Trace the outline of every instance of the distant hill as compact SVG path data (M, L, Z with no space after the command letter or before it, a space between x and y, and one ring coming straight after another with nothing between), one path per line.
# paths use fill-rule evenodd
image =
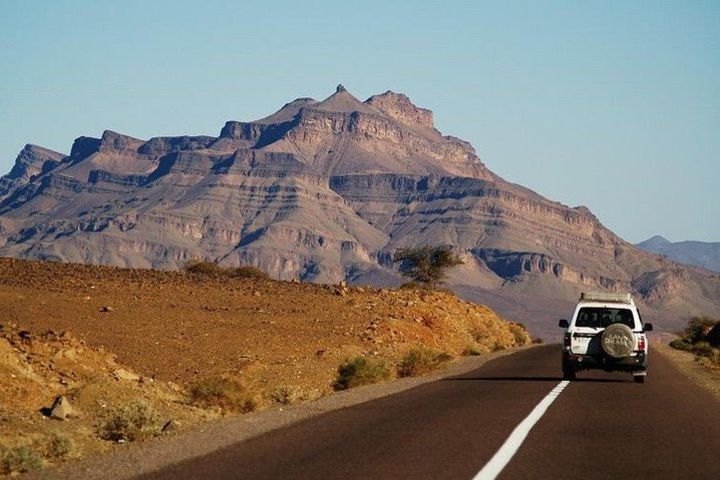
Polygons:
M700 266L712 270L720 272L720 242L709 242L691 241L671 242L661 236L657 235L647 240L636 244L637 247L649 252L665 255L673 260L691 265Z

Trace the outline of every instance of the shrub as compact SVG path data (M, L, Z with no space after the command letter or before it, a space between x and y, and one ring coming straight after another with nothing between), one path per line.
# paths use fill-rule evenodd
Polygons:
M269 277L267 273L260 269L252 266L243 266L239 267L228 269L228 275L232 277L239 278L248 278L263 279Z
M402 248L397 250L393 257L393 263L400 263L400 272L414 281L432 285L442 283L446 275L448 269L464 263L453 251L452 247L448 246L424 246L415 248Z
M691 346L692 347L691 351L696 355L702 357L711 358L711 359L715 356L716 350L710 346L707 342L699 342Z
M477 356L482 355L482 353L477 347L472 345L469 345L463 350L462 355L465 356Z
M532 344L543 344L544 342L542 338L535 338L532 340Z
M670 347L678 350L687 351L692 351L693 345L685 340L683 339L674 339L676 340L672 340L669 344Z
M493 352L502 351L506 349L507 347L503 344L499 342L495 341L493 349Z
M0 447L0 473L5 474L16 472L22 473L41 469L44 465L44 461L40 452L33 448L27 445L18 446L10 448Z
M48 441L46 447L45 456L51 458L62 458L70 454L74 451L75 447L74 443L71 438L62 434L52 433Z
M285 405L290 405L302 400L306 399L305 393L300 386L286 385L285 386L281 386L272 391L270 397L273 402Z
M338 374L335 382L332 386L337 390L343 390L355 387L379 382L390 378L390 370L384 361L371 359L361 356L347 360L338 367Z
M688 342L693 343L704 341L708 333L718 322L717 320L704 316L695 316L688 321L688 325L683 332L685 338Z
M161 426L158 415L152 407L143 401L136 401L126 404L117 405L111 408L100 417L98 424L98 433L102 439L114 441L137 441L157 434Z
M225 411L245 413L253 411L257 408L258 404L256 396L252 394L238 381L224 377L211 377L199 381L192 386L189 393L190 403L201 408L217 407Z
M200 275L218 275L222 273L224 269L216 263L207 261L199 260L190 260L184 265L183 269L187 272Z
M514 344L517 346L522 346L531 343L531 338L524 325L519 323L510 323L508 326L514 338Z
M425 374L435 369L441 363L449 360L453 357L446 353L440 353L430 348L423 346L417 346L408 351L404 356L398 366L398 375L401 377L417 376Z
M212 276L219 276L235 278L253 278L258 279L265 278L269 278L266 272L258 268L251 266L245 266L225 268L213 262L198 260L191 260L186 263L183 268L187 272L197 275Z
M436 360L441 363L449 361L453 359L453 355L447 352L441 352L437 355Z

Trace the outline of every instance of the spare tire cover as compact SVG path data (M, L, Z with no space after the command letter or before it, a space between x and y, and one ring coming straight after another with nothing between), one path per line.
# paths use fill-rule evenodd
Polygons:
M632 331L627 325L616 323L608 326L603 332L601 338L601 343L603 351L609 356L613 358L624 358L629 356L634 351L635 341Z

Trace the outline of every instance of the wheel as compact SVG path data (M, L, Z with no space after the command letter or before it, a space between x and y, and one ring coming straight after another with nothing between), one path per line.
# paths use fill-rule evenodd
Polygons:
M636 375L638 376L634 376L634 382L637 383L645 383L645 375Z
M566 380L575 380L576 378L576 371L570 366L564 366L563 369L563 379Z

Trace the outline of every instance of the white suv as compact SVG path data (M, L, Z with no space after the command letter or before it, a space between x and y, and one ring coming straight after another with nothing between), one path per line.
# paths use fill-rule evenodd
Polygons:
M565 379L574 380L577 370L600 369L607 371L624 371L632 373L636 383L644 383L647 370L648 348L648 340L645 332L653 330L652 324L643 324L640 314L630 294L622 294L599 292L582 293L573 315L571 322L560 320L559 326L566 329L563 345L562 358L563 375Z

